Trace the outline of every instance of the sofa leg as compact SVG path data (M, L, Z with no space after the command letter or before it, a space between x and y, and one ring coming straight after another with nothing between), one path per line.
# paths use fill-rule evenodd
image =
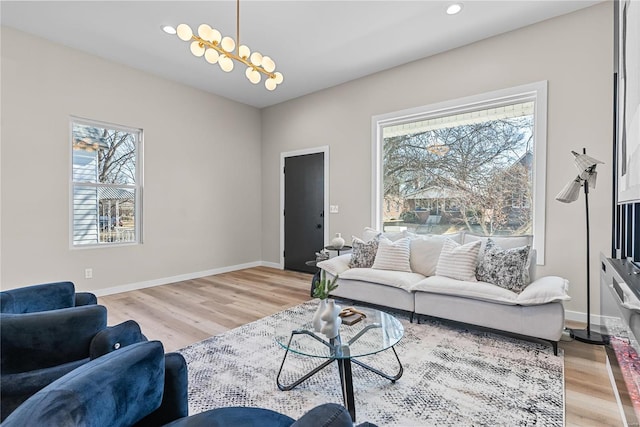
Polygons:
M554 355L557 356L558 356L558 342L556 341L552 341L551 343L553 347Z
M414 314L416 313L412 312L410 314L410 323L413 323L414 318Z

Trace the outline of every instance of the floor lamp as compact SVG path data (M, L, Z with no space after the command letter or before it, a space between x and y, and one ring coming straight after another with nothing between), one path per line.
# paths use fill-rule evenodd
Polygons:
M579 197L581 186L584 190L585 200L586 224L586 256L587 290L587 326L585 330L570 329L571 337L582 342L602 345L606 343L603 337L600 333L591 330L590 313L590 240L589 217L589 204L588 200L589 188L595 189L597 173L595 170L597 164L603 164L603 162L586 155L586 149L583 148L583 154L579 154L573 151L571 153L575 156L574 163L579 172L578 176L566 185L556 197L556 200L565 203L570 203L576 201Z

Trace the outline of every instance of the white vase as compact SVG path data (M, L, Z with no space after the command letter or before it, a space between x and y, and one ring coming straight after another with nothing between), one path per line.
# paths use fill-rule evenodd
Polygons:
M312 321L313 330L316 332L320 332L322 328L324 322L322 321L321 317L323 313L326 308L326 299L320 299L317 310L314 314Z
M327 338L331 339L337 337L342 320L339 316L340 310L341 312L341 307L335 303L334 299L327 299L326 306L321 316L323 323L321 331Z
M331 241L331 246L336 249L342 249L345 244L345 239L341 237L341 233L336 233L334 238Z

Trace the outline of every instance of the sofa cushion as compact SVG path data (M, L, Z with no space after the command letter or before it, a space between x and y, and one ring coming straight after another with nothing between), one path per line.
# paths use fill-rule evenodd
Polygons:
M343 272L340 276L340 279L357 280L366 282L370 282L404 289L409 292L413 286L425 278L425 277L417 273L375 269L367 268L354 268Z
M463 245L458 244L452 240L447 238L444 243L438 261L436 268L436 275L461 280L472 281L476 281L476 276L477 256L480 249L480 241L473 242Z
M411 239L410 248L410 266L412 271L427 276L431 276L435 275L436 268L445 239L450 236L436 235L431 236L421 236Z
M349 263L349 267L354 268L369 268L373 265L379 244L379 239L376 235L371 241L364 241L354 236L353 235L352 244L352 249L351 258Z
M425 292L457 296L503 304L516 305L517 303L518 294L511 291L489 283L474 281L476 282L459 280L447 277L439 276L433 276L425 279L414 285L410 290L416 292Z
M477 279L480 281L488 282L512 291L519 293L529 284L527 269L530 247L529 245L510 249L503 249L494 242L492 238L489 238L486 244L484 255L477 268Z
M533 282L519 294L492 284L484 282L474 282L462 281L440 276L433 276L420 281L410 289L414 292L424 292L456 296L510 305L534 306L548 303L565 301L571 299L567 293L568 289L568 280L555 276L543 277Z
M351 258L351 254L345 254L317 263L317 267L333 275L334 276L339 275L350 268L349 266Z
M362 240L369 241L376 237L383 238L387 238L393 242L405 237L412 237L416 236L416 235L405 230L397 232L382 232L369 227L365 227L362 237Z
M566 301L571 299L567 292L569 283L566 279L556 276L545 276L534 281L525 288L518 296L516 300L517 304L525 306L536 305L552 302Z
M479 241L481 242L481 247L478 256L479 261L483 258L487 242L489 238L493 240L494 243L504 249L510 249L524 246L532 244L532 236L528 235L516 236L483 236L469 233L465 233L463 237L463 244Z
M374 262L372 268L377 269L398 271L411 272L410 261L410 238L403 238L394 242L383 237L379 242Z

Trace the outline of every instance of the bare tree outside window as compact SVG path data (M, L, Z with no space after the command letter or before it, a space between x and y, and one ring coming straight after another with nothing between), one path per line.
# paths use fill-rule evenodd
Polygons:
M129 243L139 241L139 225L137 220L140 216L138 196L140 191L139 166L141 131L136 129L130 129L78 120L72 122L73 174L73 246L118 243Z
M383 218L385 228L401 226L417 233L438 234L463 230L486 235L505 234L532 234L532 177L534 118L532 113L513 117L504 114L498 118L478 113L469 115L460 115L439 125L424 121L414 126L402 125L411 132L403 133L396 130L383 134L383 176L384 198L388 203L401 203L400 212L384 211ZM520 202L515 207L514 197Z

